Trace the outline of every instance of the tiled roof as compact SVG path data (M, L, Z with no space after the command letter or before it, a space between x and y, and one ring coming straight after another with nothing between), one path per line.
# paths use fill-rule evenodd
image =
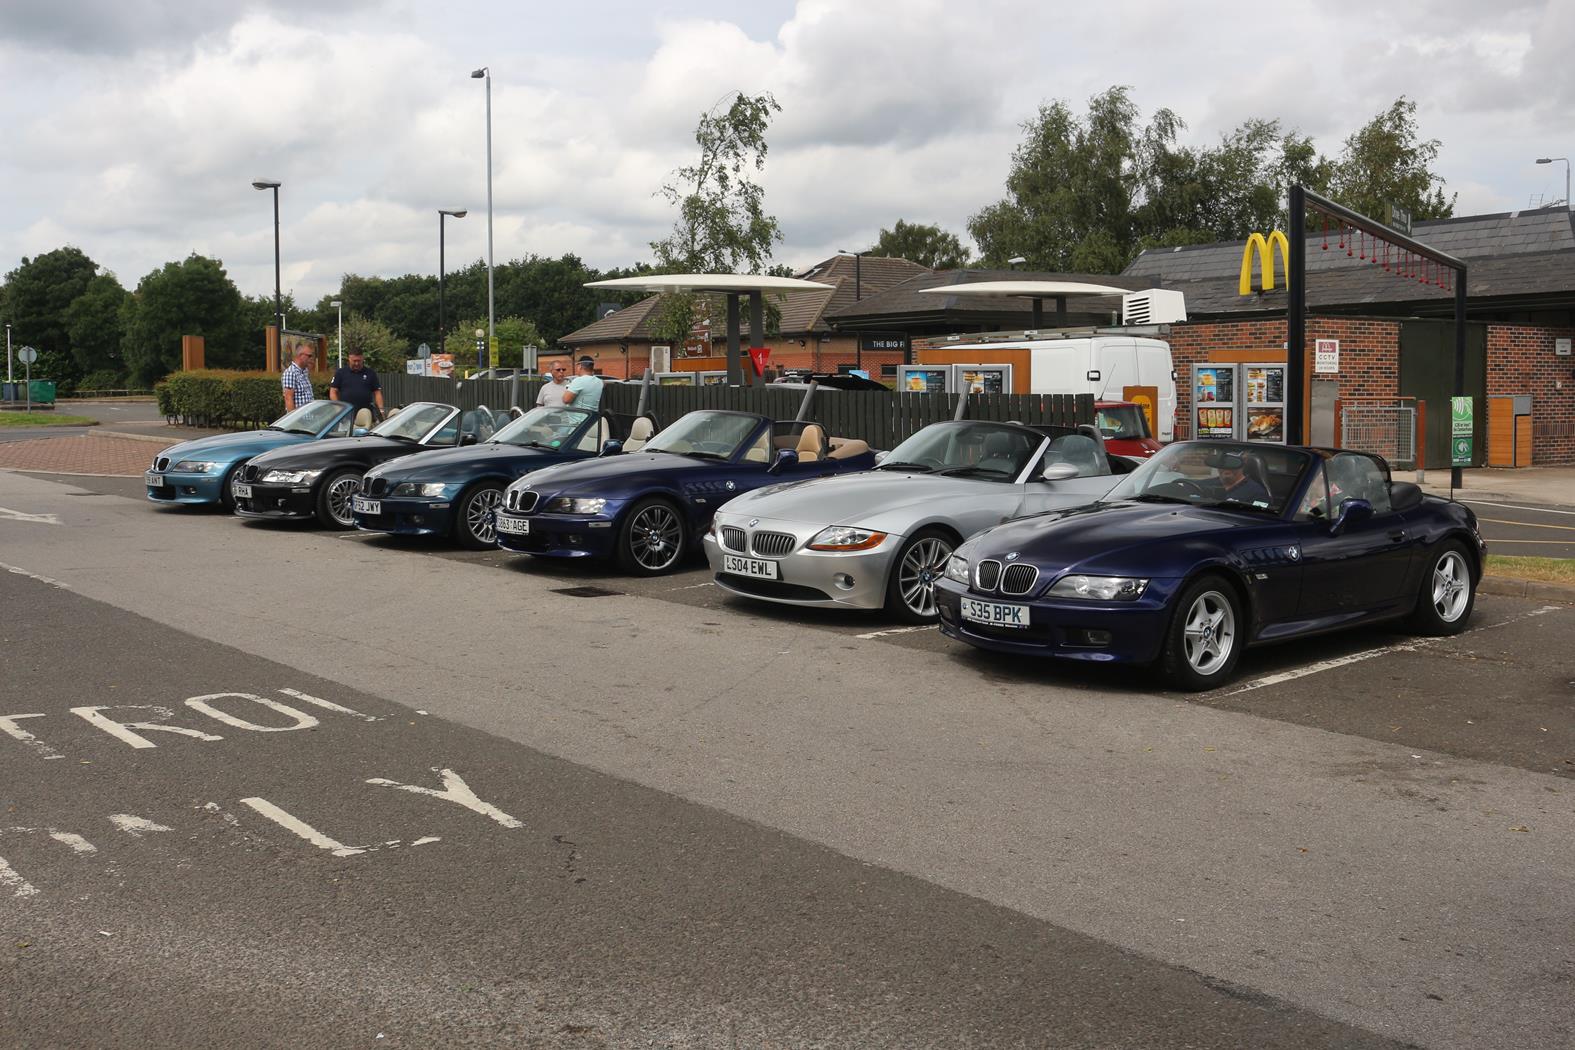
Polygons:
M959 298L954 296L920 293L925 289L954 284L1004 280L1038 280L1098 283L1137 290L1152 286L1147 279L1122 276L970 269L950 271L928 271L874 295L866 294L861 302L851 302L827 311L827 318L837 322L943 314L954 317L1009 314L1027 317L1031 312L1030 300L1016 297ZM1112 296L1080 296L1068 298L1069 313L1095 312L1102 313L1120 309L1119 297ZM1044 303L1047 312L1054 310L1053 300Z
M782 334L819 333L831 330L823 318L831 307L855 302L855 262L853 257L836 255L794 276L828 286L825 291L789 293L775 302L781 314L779 329ZM661 297L652 296L563 337L560 342L571 345L653 339L649 327ZM929 269L904 259L864 256L858 266L858 284L867 300L872 290L879 292L917 275L929 275ZM719 309L712 325L714 338L721 338L725 332L725 310ZM747 300L743 308L742 327L748 332Z
M1417 222L1411 238L1468 263L1468 292L1472 298L1565 294L1575 297L1575 228L1570 213L1561 208ZM1239 295L1238 283L1245 239L1217 244L1146 250L1125 269L1123 276L1185 293L1189 314L1202 315L1284 308L1283 272L1277 271L1276 291L1244 297ZM1307 290L1309 307L1358 306L1369 304L1421 304L1450 298L1445 290L1400 278L1378 264L1359 258L1367 243L1358 236L1355 256L1339 246L1339 235L1331 233L1324 249L1325 238L1319 230L1308 235L1305 259L1310 278Z

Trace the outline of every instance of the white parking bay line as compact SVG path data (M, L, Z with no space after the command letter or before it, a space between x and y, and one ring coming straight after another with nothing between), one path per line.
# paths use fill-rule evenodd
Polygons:
M858 639L865 640L877 638L889 635L895 635L934 630L938 629L937 625L930 624L880 630L856 635Z
M52 513L40 514L33 514L0 507L0 519L12 520L58 526L62 524L57 515Z
M1461 635L1429 638L1377 648L1319 662L1261 678L1223 694L1225 696L1232 696L1295 680L1325 671L1364 661L1387 654L1420 650ZM1543 606L1496 623L1484 625L1469 633L1494 629L1529 618L1561 610L1564 606Z
M1458 501L1473 506L1488 506L1539 513L1575 516L1575 510L1566 510L1535 506L1526 506L1477 500L1462 499Z

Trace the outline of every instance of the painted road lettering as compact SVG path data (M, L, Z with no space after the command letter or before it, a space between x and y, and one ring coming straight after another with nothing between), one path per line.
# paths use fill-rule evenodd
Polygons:
M411 839L395 838L364 845L349 845L264 797L252 796L238 800L248 809L307 843L340 859L402 848L442 843L440 835L425 835ZM379 777L367 779L364 783L451 802L510 831L525 827L524 822L481 798L453 768L432 766L440 781L440 787L430 787ZM99 849L79 834L53 828L9 827L0 829L0 835L44 835L66 846L77 856L96 854ZM142 839L151 834L173 832L173 827L139 815L116 812L106 817L110 824L133 839ZM40 891L4 857L0 855L0 890L9 889L12 897L33 897ZM240 829L242 821L217 803L207 802L200 809L219 817L230 827Z
M292 705L257 694L242 692L222 692L197 696L183 700L184 706L229 728L258 733L288 732L315 728L322 723L317 717ZM160 705L88 705L68 709L89 724L133 748L150 749L159 746L145 734L166 733L208 742L224 740L222 735L173 724L174 709ZM62 759L65 755L30 731L19 726L19 720L46 718L45 713L19 713L0 717L0 732L27 747L44 760ZM368 722L380 721L379 716L367 715L331 701L290 688L276 690L308 706ZM264 724L236 713L242 709L236 702L257 706L291 721L288 725ZM142 712L133 721L112 712Z

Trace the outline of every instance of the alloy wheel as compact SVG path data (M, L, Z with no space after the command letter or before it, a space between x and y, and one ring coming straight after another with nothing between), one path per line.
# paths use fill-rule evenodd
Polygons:
M502 504L503 494L499 489L488 487L479 490L468 502L465 509L465 526L477 542L488 544L494 543L496 538L495 523L495 511Z
M939 579L952 552L951 545L939 538L930 537L913 544L906 552L898 568L898 591L905 606L917 616L931 618L937 614L935 599L935 581Z
M1469 570L1463 558L1458 552L1451 550L1443 554L1435 564L1432 581L1432 601L1435 612L1444 623L1453 623L1462 616L1470 600L1470 587Z
M353 474L346 474L331 480L327 495L327 504L330 514L338 524L348 527L355 525L351 504L352 498L361 490L361 478Z
M1205 676L1214 674L1226 665L1233 649L1236 631L1234 610L1229 599L1218 591L1210 590L1198 595L1188 612L1184 631L1185 653L1188 663L1197 674Z
M665 569L681 555L682 525L672 508L659 504L647 507L639 512L630 525L628 540L634 560L644 569L653 571Z

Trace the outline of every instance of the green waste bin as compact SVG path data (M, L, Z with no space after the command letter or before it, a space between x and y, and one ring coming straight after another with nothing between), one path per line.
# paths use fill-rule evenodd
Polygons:
M56 400L56 382L47 380L31 380L28 385L28 391L31 402L37 404L54 404Z

